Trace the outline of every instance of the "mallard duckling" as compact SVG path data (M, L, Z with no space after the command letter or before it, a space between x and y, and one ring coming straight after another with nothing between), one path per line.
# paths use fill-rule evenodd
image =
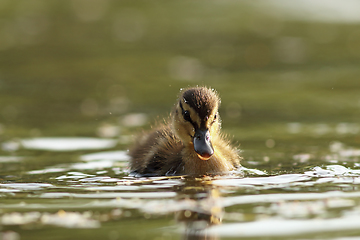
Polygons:
M170 116L172 120L165 124L160 126L153 131L140 136L134 146L130 149L129 154L131 156L130 167L132 174L136 176L183 175L189 175L194 176L224 174L240 166L240 158L236 151L220 133L221 124L218 110L220 103L220 99L215 91L205 87L196 87L183 90Z

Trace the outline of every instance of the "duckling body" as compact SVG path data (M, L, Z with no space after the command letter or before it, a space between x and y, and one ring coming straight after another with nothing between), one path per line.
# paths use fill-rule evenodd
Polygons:
M240 166L240 158L237 153L236 149L231 146L220 133L220 123L218 111L220 100L217 95L213 90L203 87L196 87L183 90L170 116L171 120L166 124L160 126L150 132L141 135L128 153L131 157L130 166L131 172L136 175L144 176L177 175L189 175L193 176L223 174L232 170Z

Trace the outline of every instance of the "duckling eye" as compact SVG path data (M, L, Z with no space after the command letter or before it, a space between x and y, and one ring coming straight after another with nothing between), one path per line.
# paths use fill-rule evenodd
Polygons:
M183 112L184 121L185 120L191 122L190 112L186 110L186 111Z
M215 122L217 118L217 114L215 114L215 115L212 122L213 124Z

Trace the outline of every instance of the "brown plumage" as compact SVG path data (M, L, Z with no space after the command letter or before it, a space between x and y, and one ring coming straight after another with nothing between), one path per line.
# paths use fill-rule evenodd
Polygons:
M183 90L170 116L171 120L167 124L161 125L151 132L142 134L130 150L129 155L131 156L130 167L132 174L136 176L182 175L189 175L193 176L223 174L232 170L240 166L240 159L235 148L231 147L220 133L220 120L218 112L218 108L220 104L220 100L216 92L208 88L202 87L196 87Z

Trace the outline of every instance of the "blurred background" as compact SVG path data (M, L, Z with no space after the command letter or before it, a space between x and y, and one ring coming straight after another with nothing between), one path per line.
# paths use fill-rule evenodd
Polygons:
M344 138L358 142L360 97L359 93L360 81L360 1L289 1L284 0L254 1L169 1L57 0L50 1L0 0L0 136L3 141L15 138L47 136L89 136L112 137L138 132L137 127L145 124L145 128L168 115L181 88L199 85L210 86L218 91L222 99L221 113L224 130L240 142L263 141L269 138L292 139L322 137L333 139Z
M235 237L254 236L258 239L277 239L285 234L320 232L329 232L326 239L359 234L359 220L360 96L360 1L356 0L209 0L205 1L177 0L126 1L100 0L0 0L0 239L87 239L91 238L128 239L180 239L181 231L168 229L180 225L173 218L177 208L203 213L203 206L218 209L217 203L223 203L225 234L235 233ZM180 179L135 179L128 176L128 158L126 152L135 134L167 118L181 89L203 84L217 90L222 100L220 111L223 130L241 150L243 168L231 178L224 177L218 183L199 179L197 184ZM209 190L221 189L223 196L217 199L205 194ZM282 227L294 219L302 219L303 225L296 223L292 228ZM228 222L240 223L231 228L225 228ZM201 197L189 201L191 194ZM254 231L246 236L249 229Z

